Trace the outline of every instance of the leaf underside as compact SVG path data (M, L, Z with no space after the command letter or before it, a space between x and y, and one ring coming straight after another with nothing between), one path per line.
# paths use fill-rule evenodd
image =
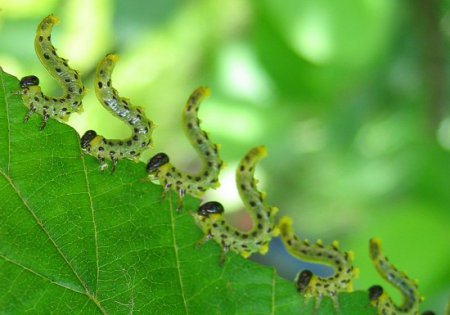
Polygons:
M150 314L313 314L314 300L307 303L296 292L292 282L280 278L272 268L261 266L230 253L224 266L219 265L220 247L212 241L197 249L193 245L203 236L189 213L198 206L198 200L187 198L184 211L175 212L175 200L161 200L161 187L144 180L146 174L144 165L126 160L120 162L114 174L99 172L97 159L81 154L78 133L69 126L50 120L43 132L38 132L42 118L35 114L26 125L22 122L27 110L17 93L18 80L0 70L0 307L0 312L10 314L36 313L87 314L125 314L135 312ZM341 314L374 314L374 310L368 307L366 292L340 295ZM330 300L325 298L316 314L335 314Z

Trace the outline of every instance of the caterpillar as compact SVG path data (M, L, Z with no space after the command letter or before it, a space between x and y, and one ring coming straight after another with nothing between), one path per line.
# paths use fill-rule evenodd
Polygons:
M223 162L220 158L218 152L218 146L210 141L207 133L200 128L200 121L197 115L200 103L211 93L207 87L199 87L189 97L182 113L182 123L185 133L192 145L200 155L203 165L198 174L193 175L184 173L171 164L168 155L164 153L159 153L153 156L148 162L146 166L146 170L152 180L158 180L164 188L163 197L171 189L177 192L179 196L178 209L182 208L184 196L188 194L198 198L202 197L205 191L211 188L217 188L219 185L218 178L220 171L223 166Z
M315 275L309 270L304 270L299 273L296 278L296 285L298 292L302 294L307 298L315 297L315 309L319 308L321 301L324 296L330 297L336 310L339 309L338 292L351 292L353 289L352 280L358 276L359 272L359 268L354 268L352 264L353 256L353 252L346 252L342 253L339 249L339 245L337 241L333 241L331 245L324 245L322 241L318 240L315 244L311 244L306 240L299 239L295 234L292 225L292 218L285 216L280 219L278 226L280 231L280 237L285 247L290 254L295 257L305 261L322 263L331 266L334 270L334 275L330 277L320 277Z
M195 221L205 234L205 237L198 242L198 245L202 244L211 239L213 239L222 246L222 250L221 263L223 263L227 252L231 250L239 254L245 258L249 257L252 253L258 252L265 255L269 248L269 243L273 236L277 236L279 232L275 224L275 216L279 208L268 206L265 201L265 193L259 192L256 186L257 181L254 177L254 172L256 163L267 155L267 151L263 146L259 146L250 150L241 161L236 172L236 183L241 198L247 210L251 213L253 221L253 228L247 232L242 232L228 225L223 216L224 208L219 202L212 201L202 204L194 215Z
M419 293L417 283L409 278L404 272L397 270L395 266L391 264L383 253L381 247L381 241L378 239L370 239L370 256L375 267L379 274L399 290L403 296L403 301L402 305L396 305L387 293L383 289L380 285L375 285L369 288L369 299L372 305L376 307L378 314L388 315L401 314L414 315L419 314L419 304L423 299Z
M29 110L24 119L26 123L34 113L38 113L43 116L43 120L40 130L44 129L50 117L62 121L67 121L72 112L82 112L82 100L86 92L86 90L81 80L78 72L69 67L67 60L58 56L54 47L51 42L51 33L53 26L59 23L59 19L51 14L42 20L37 29L34 44L36 53L41 62L51 76L57 80L63 89L63 95L59 98L51 97L44 95L39 84L39 78L33 75L23 77L19 82L20 92L24 103Z
M111 172L114 172L119 159L126 158L137 162L142 151L146 150L151 144L151 135L155 125L150 120L146 118L144 111L141 107L136 107L131 104L128 99L119 96L117 90L113 88L111 80L111 74L118 59L118 55L108 54L99 63L96 70L95 86L95 90L97 98L109 111L129 125L132 130L132 136L124 140L109 140L99 135L93 130L86 131L80 140L81 147L83 151L97 158L100 163L100 170L104 170L108 165L105 160L107 159L112 161L112 167Z

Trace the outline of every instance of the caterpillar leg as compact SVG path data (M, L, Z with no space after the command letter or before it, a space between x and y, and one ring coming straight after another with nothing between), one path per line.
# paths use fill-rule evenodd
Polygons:
M210 234L207 234L196 242L194 245L194 249L195 247L196 249L202 246L210 240L213 239L214 235ZM223 266L226 260L227 253L229 252L230 248L228 245L223 245L222 248L221 254L219 260L219 265L222 266Z
M45 109L43 112L43 121L39 129L41 131L45 128L49 118L50 117L47 111Z
M99 165L99 169L102 173L108 166L108 164L106 162L104 157L100 157L99 159L100 167Z
M224 244L222 248L221 256L220 257L219 264L220 266L224 266L224 265L226 261L226 257L228 252L229 252L230 246Z
M161 195L161 199L164 201L166 197L168 192L169 192L172 185L169 183L165 183L163 191Z
M200 239L194 244L194 248L198 248L202 246L207 242L213 238L213 235L212 234L208 234L206 235Z
M112 160L111 174L113 174L115 170L118 163L118 158L116 158L114 154L110 154L111 162Z
M186 192L184 189L180 188L178 191L178 197L177 208L177 212L181 212L182 208L183 210L184 199Z
M36 111L36 107L34 105L32 106L31 106L29 110L25 116L24 117L23 122L26 123L28 122L31 117Z

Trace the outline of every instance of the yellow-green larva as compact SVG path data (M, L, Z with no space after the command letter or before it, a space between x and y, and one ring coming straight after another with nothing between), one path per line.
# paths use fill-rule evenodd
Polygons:
M263 146L259 146L249 151L241 161L236 172L236 182L240 196L246 208L251 214L253 221L253 226L251 230L247 232L240 231L230 226L225 220L223 215L224 209L222 205L218 202L213 201L202 204L194 215L196 222L205 234L204 238L200 240L200 244L212 239L221 245L223 250L222 262L224 258L224 254L231 250L246 258L253 253L258 252L265 255L269 248L269 243L273 237L278 235L278 230L275 224L275 216L278 210L276 207L272 207L266 204L265 199L265 194L258 191L256 185L257 181L254 177L255 166L259 160L266 156L267 152Z
M47 70L60 84L63 90L63 94L60 98L51 97L44 95L39 84L39 79L34 75L23 77L20 81L20 91L24 104L30 109L23 121L27 122L33 113L37 112L43 116L43 121L41 130L45 127L47 122L50 117L63 121L67 121L69 116L73 112L78 112L82 111L82 100L85 94L85 88L81 80L78 72L69 67L67 60L58 56L54 47L51 42L51 33L53 26L60 22L54 15L48 15L38 26L34 43L36 53L43 65Z
M320 239L315 244L311 244L306 240L299 239L295 234L292 225L292 218L285 216L280 219L278 226L280 231L280 236L287 251L296 258L309 262L315 262L333 267L334 273L333 275L329 277L321 277L314 275L310 270L304 270L297 275L296 280L297 291L308 298L316 298L316 303L315 308L318 308L323 297L327 296L332 299L335 309L339 310L338 293L343 292L351 292L353 289L352 280L358 276L359 270L353 267L352 261L353 257L352 252L346 252L342 253L339 249L339 245L336 240L331 245L324 245Z
M200 128L200 121L198 117L198 112L201 101L207 97L210 92L208 88L204 87L199 87L192 93L187 101L182 114L182 123L187 137L200 156L202 161L202 167L198 174L186 174L171 164L168 155L164 153L158 153L149 160L147 164L146 169L151 179L158 180L164 188L163 196L167 191L171 189L177 192L179 196L179 201L178 208L182 207L184 195L188 194L198 198L202 197L205 191L211 188L217 188L219 185L218 177L223 164L218 153L218 145L211 142L206 132Z
M80 138L81 146L84 151L98 159L100 163L100 169L103 170L108 166L105 160L112 160L112 173L120 159L126 158L138 162L140 154L151 145L151 135L155 125L146 117L143 108L133 106L128 99L119 96L117 90L113 88L111 81L111 74L118 59L117 55L109 54L98 64L96 71L95 88L96 95L98 99L105 108L132 128L132 134L130 138L122 140L116 139L111 140L99 135L93 130L89 130Z
M383 289L380 285L375 285L369 288L369 299L371 300L371 304L375 306L378 314L389 315L401 314L404 315L419 315L419 304L423 299L419 293L417 283L409 278L405 273L398 270L395 266L391 264L383 253L381 247L381 241L378 239L370 239L370 256L375 267L379 274L387 281L397 288L403 294L403 302L401 305L397 305Z

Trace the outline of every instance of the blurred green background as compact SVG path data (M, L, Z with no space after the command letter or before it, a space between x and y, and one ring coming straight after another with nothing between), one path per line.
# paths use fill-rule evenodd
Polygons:
M380 0L313 0L258 1L174 0L157 1L67 0L12 1L0 0L0 64L4 70L19 77L31 74L39 75L45 94L59 94L58 88L39 62L33 48L35 29L42 18L53 12L62 22L54 29L53 42L61 56L68 58L72 67L79 70L90 91L84 103L85 112L71 117L70 123L80 134L90 128L110 138L129 136L129 130L100 106L94 96L92 84L96 64L106 53L113 52L121 56L113 76L114 86L135 104L145 107L147 115L159 126L154 133L155 149L149 150L143 160L160 151L168 152L176 166L194 173L199 167L198 158L183 134L180 122L181 110L188 96L199 85L211 86L212 94L200 110L202 125L214 142L221 144L221 153L228 166L221 176L222 187L204 198L221 200L235 225L245 229L252 225L243 209L234 184L234 170L240 158L254 145L265 144L270 154L257 168L261 189L268 192L268 202L280 208L280 214L293 216L298 236L314 240L321 237L326 243L338 238L344 250L352 249L356 255L355 264L362 270L354 288L363 290L375 283L383 284L399 301L399 294L377 275L368 257L368 240L374 236L381 237L387 255L396 266L419 280L421 292L426 298L423 308L442 312L450 293L450 120L449 110L450 1L422 0L402 1ZM290 258L275 240L268 256L252 258L278 267L280 274L291 279L300 267L312 267ZM330 273L319 266L318 272Z

